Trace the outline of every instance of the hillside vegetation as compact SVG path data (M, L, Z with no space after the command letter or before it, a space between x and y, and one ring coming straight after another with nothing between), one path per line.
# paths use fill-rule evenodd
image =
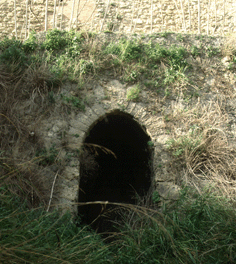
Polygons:
M0 41L0 195L0 263L175 263L236 263L236 226L235 193L236 182L234 132L233 119L236 77L236 48L234 36L219 39L200 35L192 36L166 32L158 34L148 35L117 36L109 33L98 35L91 33L53 30L44 35L31 34L25 42L7 38ZM152 115L161 110L166 132L171 137L165 144L172 158L172 171L176 174L177 182L184 185L176 202L171 204L161 203L159 194L155 190L136 205L119 204L123 218L114 223L116 231L105 234L98 234L88 226L80 224L80 216L76 217L68 212L63 215L49 204L51 186L46 186L41 175L47 167L64 162L58 159L58 150L53 146L48 149L43 145L41 136L36 130L33 135L30 127L32 123L48 117L53 112L69 114L73 111L84 111L86 105L91 104L88 87L102 79L118 79L121 83L134 84L127 94L127 101L141 101L141 91L147 92L151 100L156 100L162 105L162 109L152 109ZM182 111L177 105L181 98L189 107ZM200 189L198 184L198 179L204 179L208 182ZM62 89L68 89L67 93L62 93Z

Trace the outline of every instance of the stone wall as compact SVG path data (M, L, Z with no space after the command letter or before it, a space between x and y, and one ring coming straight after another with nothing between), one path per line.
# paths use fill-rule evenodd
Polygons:
M199 15L198 6L198 0L170 0L138 0L134 1L130 0L123 1L113 0L109 7L104 25L104 28L107 23L113 23L115 28L121 31L130 32L142 32L149 33L154 32L167 31L195 33L199 32L203 33L207 33L207 26L209 34L220 34L235 31L236 29L236 2L231 0L227 1L220 0L216 1L200 0L200 29L199 31L198 13ZM105 7L107 7L102 0L98 0L98 9L97 9L101 16L100 17L104 17Z
M71 21L71 12L73 4L73 0L65 0L61 3L60 1L56 0L56 13L55 18L56 22L55 26L62 29L66 29L73 28L78 30L107 31L134 33L146 33L170 31L179 32L212 34L218 34L222 35L236 31L236 2L232 0L219 0L215 1L211 0L200 0L200 12L199 14L198 0L160 0L162 1L154 0L95 0L91 1L85 0L76 0L75 3L74 13ZM33 30L37 32L45 30L45 4L46 0L28 0L27 17L26 14L26 0L18 0L16 3L16 11L17 37L23 39L28 36L28 31ZM0 38L16 35L15 29L14 4L14 0L0 0ZM53 28L54 0L48 0L48 29ZM27 18L27 29L26 26L26 16ZM200 17L200 22L197 18Z

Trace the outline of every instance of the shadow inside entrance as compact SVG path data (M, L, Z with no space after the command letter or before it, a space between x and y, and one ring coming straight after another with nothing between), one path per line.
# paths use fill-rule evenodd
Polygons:
M80 168L80 181L79 202L104 201L135 204L139 198L147 194L151 184L151 173L152 151L148 144L151 139L147 134L144 128L137 123L131 115L121 112L117 110L107 115L95 124L88 132L87 136L84 141L84 149L80 159L81 163ZM100 204L93 205L79 206L78 211L81 218L82 222L89 225L98 232L101 233L114 231L113 222L121 220L120 210L113 205L109 205L105 206Z

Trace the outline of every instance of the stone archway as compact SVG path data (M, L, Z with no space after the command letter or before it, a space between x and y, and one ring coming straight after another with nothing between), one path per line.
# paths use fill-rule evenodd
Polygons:
M146 195L151 185L152 174L151 176L152 155L152 151L148 143L151 139L144 128L134 120L133 116L118 110L114 110L108 114L104 115L92 125L86 133L83 145L85 146L83 154L81 157L80 171L79 202L100 201L104 201L126 203L135 203L137 198ZM80 206L78 210L83 220L86 224L91 224L98 216L102 210L102 205ZM101 223L100 219L91 226L102 232L106 231L107 223L105 228L103 223Z

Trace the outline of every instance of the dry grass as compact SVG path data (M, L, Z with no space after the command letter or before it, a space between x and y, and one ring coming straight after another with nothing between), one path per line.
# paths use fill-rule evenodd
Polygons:
M223 56L227 56L231 57L232 60L232 57L236 55L236 34L234 33L232 33L232 34L226 37L224 42L223 45L222 50L222 54Z
M170 125L172 133L171 135L172 139L168 143L170 149L178 161L182 159L182 164L185 168L185 171L183 179L185 183L189 183L193 184L197 187L197 182L206 182L211 185L212 185L222 194L234 199L236 188L236 161L233 153L234 149L228 145L226 124L227 124L228 115L222 111L222 105L218 102L210 102L206 104L201 103L200 100L197 104L188 110L179 102L172 105L172 112L170 115Z
M42 146L41 140L36 130L32 133L30 129L31 125L31 119L37 117L37 111L34 113L28 112L32 115L26 115L26 110L32 108L36 98L40 98L40 104L47 95L49 90L46 81L50 79L49 71L45 65L38 65L30 66L23 71L18 69L18 65L11 65L10 69L0 64L0 88L1 92L0 103L0 172L1 186L6 186L14 194L22 198L27 200L30 206L37 206L44 201L46 196L44 180L40 175L40 170L34 157L36 149ZM41 104L41 112L43 107L47 110L47 104Z

